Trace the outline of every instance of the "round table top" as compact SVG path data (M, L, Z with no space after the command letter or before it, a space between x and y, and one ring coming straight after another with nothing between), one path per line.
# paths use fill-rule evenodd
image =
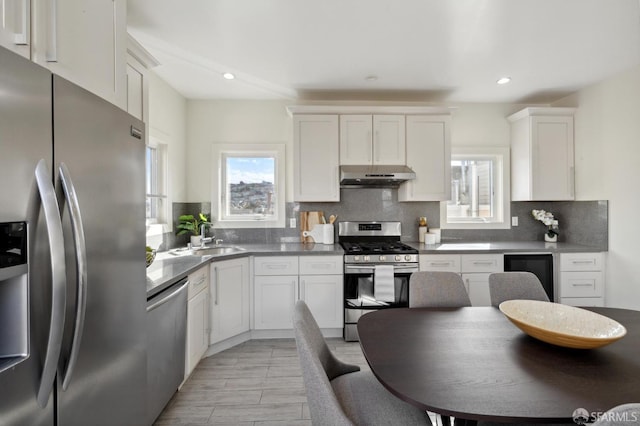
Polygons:
M586 350L563 348L539 341L526 335L509 321L496 307L468 307L452 309L405 308L381 310L362 316L358 323L358 331L363 352L374 374L385 387L400 398L423 409L463 419L510 422L571 422L575 410L581 408L590 413L603 412L622 403L638 402L640 386L640 312L613 308L587 308L622 323L629 333L622 339L602 348Z

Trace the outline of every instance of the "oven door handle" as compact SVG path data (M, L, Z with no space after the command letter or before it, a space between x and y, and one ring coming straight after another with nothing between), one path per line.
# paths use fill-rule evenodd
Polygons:
M375 271L375 265L345 265L345 274L367 273L371 273ZM416 272L420 269L416 266L408 266L404 265L400 266L394 266L394 274L405 273L411 273Z

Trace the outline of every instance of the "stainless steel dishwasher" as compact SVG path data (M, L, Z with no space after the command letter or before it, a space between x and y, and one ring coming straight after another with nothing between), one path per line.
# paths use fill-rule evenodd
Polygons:
M185 278L147 300L147 424L152 424L162 411L184 379L187 309L187 292L189 281Z

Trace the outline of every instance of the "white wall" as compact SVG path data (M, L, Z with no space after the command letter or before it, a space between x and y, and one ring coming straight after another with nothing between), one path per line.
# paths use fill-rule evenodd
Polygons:
M640 261L640 192L637 185L640 181L640 82L640 66L579 92L558 102L553 106L576 106L575 126L576 196L581 200L609 199L609 251L607 255L606 302L607 306L640 309L640 275L638 268Z
M188 188L187 195L188 201L195 202L211 201L212 159L212 144L225 144L286 143L286 199L292 201L292 165L293 153L291 120L286 111L286 107L291 102L277 101L211 101L189 100L187 104L187 134L188 138L187 153L187 180Z
M168 145L168 151L169 163L168 167L169 181L169 192L172 202L187 202L187 194L186 165L187 141L186 123L187 103L186 99L152 72L148 74L149 80L149 135L159 139Z

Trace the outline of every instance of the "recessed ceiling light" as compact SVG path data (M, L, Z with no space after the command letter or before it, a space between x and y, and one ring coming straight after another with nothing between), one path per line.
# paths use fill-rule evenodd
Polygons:
M368 75L370 76L366 76L365 79L367 81L375 81L379 78L375 75Z
M225 72L224 74L223 72L223 77L228 80L232 80L235 79L235 75L234 74L229 72Z
M512 81L510 77L502 77L495 82L500 85L506 84Z

